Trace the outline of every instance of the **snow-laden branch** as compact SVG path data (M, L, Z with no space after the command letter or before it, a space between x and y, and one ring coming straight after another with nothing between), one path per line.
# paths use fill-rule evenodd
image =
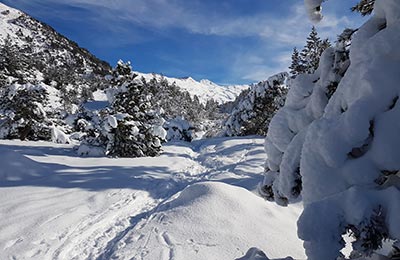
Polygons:
M304 0L305 6L306 9L310 19L314 22L318 22L322 20L323 17L321 12L322 8L321 6L322 4L325 0Z

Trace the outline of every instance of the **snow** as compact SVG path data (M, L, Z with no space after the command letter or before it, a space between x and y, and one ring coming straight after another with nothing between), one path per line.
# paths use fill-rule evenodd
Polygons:
M111 115L107 116L107 121L109 125L110 126L112 127L110 128L117 128L118 124L117 118L115 116Z
M20 28L10 23L13 20L21 16L23 13L20 11L5 5L2 3L0 3L0 44L2 44L7 37L9 35L13 40L16 44L22 44L22 40L18 40L18 36L16 34ZM22 32L26 35L30 35L29 31L27 30L23 30L22 28Z
M323 17L321 12L322 8L321 6L322 4L325 0L304 0L305 6L310 19L314 22L318 22L322 20Z
M335 178L345 182L344 186L338 185L330 190L321 190L312 194L305 193L304 198L310 202L321 199L344 190L353 185L371 184L379 176L379 172L385 168L396 170L399 166L400 158L395 150L400 146L396 133L400 127L394 119L399 113L399 109L395 102L399 94L397 86L400 77L396 69L399 65L400 57L398 47L400 40L398 29L400 25L400 17L389 16L386 20L391 21L396 18L397 22L380 31L376 26L371 32L370 23L378 24L383 18L379 16L383 13L390 14L389 10L397 9L400 14L400 6L397 1L376 1L376 15L360 29L356 35L351 48L350 57L352 64L343 79L340 83L336 92L325 109L324 117L313 124L307 137L305 148L303 152L307 158L315 157L315 153L319 153L322 164L320 162L317 172L313 161L304 161L304 166L310 174L304 177L307 183L317 183L328 182L325 175L331 175L332 169L335 173ZM356 160L350 160L347 155L353 149L364 145L368 145L365 155ZM340 110L343 106L347 110L341 114ZM373 140L368 139L373 130ZM363 170L362 174L356 174L361 169ZM363 38L368 34L370 38ZM374 50L372 56L370 50ZM323 176L319 175L323 172Z
M71 142L69 138L62 130L55 126L52 126L51 128L52 142L57 143L63 144L67 144Z
M299 219L299 237L306 241L304 245L308 256L314 257L311 259L333 259L342 246L339 242L341 239L341 230L344 223L348 224L357 225L365 220L365 216L370 216L376 208L380 207L385 208L387 226L390 233L389 237L399 237L400 233L400 226L398 222L398 214L400 211L400 206L398 202L400 198L400 191L396 188L392 187L384 190L378 190L372 191L368 189L359 187L353 187L338 195L309 205ZM318 243L309 242L317 239ZM309 232L312 225L313 232Z
M192 184L173 199L161 205L155 214L149 219L139 222L139 227L128 232L124 239L115 245L119 249L117 254L111 255L111 258L128 255L134 258L138 258L145 255L148 259L165 259L169 256L175 259L231 259L243 255L244 251L253 245L264 249L269 255L274 257L289 254L301 256L303 251L295 233L291 232L296 227L290 222L291 216L287 217L287 212L283 212L277 207L268 207L263 199L257 197L252 193L245 189L222 183L214 182ZM271 244L284 244L297 245L297 251L280 247L270 248ZM271 219L264 216L273 216ZM283 237L279 234L288 234ZM221 211L228 213L224 215Z
M192 98L196 95L199 99L201 103L205 105L207 101L212 99L218 103L218 104L222 104L227 102L234 101L239 94L250 87L249 85L231 85L225 86L216 84L208 80L197 81L190 77L186 78L172 78L159 75L155 74L147 74L138 72L134 72L138 74L138 78L144 77L147 81L151 80L155 75L158 80L162 77L168 81L171 84L175 82L176 85L184 91L188 91Z
M109 104L109 103L106 92L103 90L98 90L94 92L93 93L93 100L91 100L83 104L84 108L90 110L94 111L95 110L100 111L98 110L105 109Z
M305 258L301 242L297 238L296 221L302 209L301 203L284 209L263 200L254 193L257 183L262 179L264 154L262 138L253 137L242 138L198 140L192 143L173 142L165 146L163 154L156 158L118 159L77 157L71 145L42 142L0 141L1 164L0 177L0 259L171 259L221 259L232 259L243 257L249 248L256 246L264 251L269 257L292 256L299 259Z
M349 66L342 62L344 77L335 72L340 46L329 48L322 55L319 68L314 74L300 75L292 82L285 106L272 120L266 142L268 175L261 190L267 194L272 190L274 199L280 204L297 201L298 195L295 191L297 181L302 184L301 197L304 203L304 210L298 222L298 235L303 240L308 260L336 260L345 244L341 236L350 229L357 234L352 245L353 249L364 255L369 255L375 251L383 239L394 241L400 239L400 226L398 222L400 207L398 202L400 198L399 183L400 156L398 149L400 142L398 135L400 128L398 121L400 110L398 103L400 94L398 86L399 80L400 52L398 48L400 44L400 2L396 0L376 0L373 16L354 34L350 49ZM306 6L310 11L324 1L318 0L306 0ZM329 95L329 82L338 82L337 88ZM376 255L371 259L383 259L385 257Z
M274 111L279 109L283 104L286 91L286 82L289 77L288 72L281 72L270 77L266 80L250 86L249 90L243 93L235 100L233 108L228 117L223 124L223 128L220 134L224 136L236 136L253 134L264 135L267 131L269 123L269 119L272 118ZM257 128L248 126L253 124L257 125ZM264 122L260 123L261 118Z

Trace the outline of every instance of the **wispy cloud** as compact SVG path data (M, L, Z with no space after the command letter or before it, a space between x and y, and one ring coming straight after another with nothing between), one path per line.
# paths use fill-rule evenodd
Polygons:
M89 18L94 22L106 25L108 29L121 30L121 26L129 27L129 23L159 29L180 28L192 33L208 35L239 37L245 37L254 36L268 39L272 38L279 43L292 43L301 42L304 31L309 31L311 23L307 21L306 11L301 2L288 7L291 11L288 15L282 16L274 14L267 10L258 13L254 15L232 16L227 15L221 12L210 12L206 5L202 5L200 1L194 0L190 1L182 0L67 0L30 0L27 5L39 4L43 6L50 3L55 4L83 8L88 10L95 15ZM328 13L319 27L326 31L332 31L339 27L351 25L351 23L347 17L337 17ZM64 9L64 15L69 19L68 15L69 9ZM60 12L55 12L56 15L60 16ZM85 16L80 19L86 19Z
M238 54L235 59L236 61L232 66L232 71L239 74L243 80L250 80L255 81L264 80L269 76L279 72L288 70L291 60L292 49L295 47L302 48L313 24L308 20L304 6L300 3L292 6L288 15L279 19L264 17L264 19L260 17L255 18L265 27L264 31L258 30L259 36L264 44L260 44L258 48L252 50L244 54ZM330 38L331 41L335 41L337 35L346 28L355 28L360 24L360 20L355 21L350 19L344 15L340 16L336 15L332 12L326 12L323 21L316 25L321 38Z

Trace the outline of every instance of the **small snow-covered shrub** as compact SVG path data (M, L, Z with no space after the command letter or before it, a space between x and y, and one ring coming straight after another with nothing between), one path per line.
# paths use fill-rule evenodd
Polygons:
M189 122L182 117L177 117L175 118L167 121L164 125L165 130L167 131L167 135L166 139L169 141L174 140L181 140L185 141L190 142L193 140L194 136L194 127L191 126Z

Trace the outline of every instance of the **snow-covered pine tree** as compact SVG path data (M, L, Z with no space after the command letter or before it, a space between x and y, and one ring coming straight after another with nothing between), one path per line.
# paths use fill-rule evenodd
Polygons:
M281 204L287 204L289 201L294 200L299 196L302 189L302 175L300 165L300 158L302 147L306 133L310 124L315 120L320 118L328 101L335 92L339 83L350 65L349 56L349 49L352 37L355 31L351 29L346 29L338 38L334 48L330 47L325 51L320 59L320 66L314 74L300 74L294 79L288 81L289 94L284 107L278 111L271 121L267 135L266 142L266 150L268 157L266 165L266 177L263 184L260 187L260 193L266 198L270 200L274 200Z
M317 68L319 64L319 60L322 53L326 48L330 47L330 43L328 39L321 40L319 36L315 26L313 26L309 35L306 40L306 44L303 49L300 53L300 64L298 73L314 73Z
M294 77L295 77L299 74L305 73L304 66L303 68L302 62L299 51L298 51L296 47L294 47L293 52L291 58L291 64L289 67L291 76Z
M34 78L33 73L34 75L33 69L31 65L33 61L32 57L30 57L25 53L23 48L18 46L11 39L8 35L0 47L0 86L3 86L17 82L20 84L28 83L26 82L35 83L30 79Z
M112 88L109 95L111 104L109 109L101 111L101 117L99 127L93 134L85 139L78 152L81 154L90 154L94 148L96 154L102 153L106 155L120 157L130 157L157 156L161 150L161 143L165 140L166 133L162 126L164 121L151 106L151 102L152 96L143 81L137 79L137 75L132 72L130 64L119 61L116 67L113 71L113 77L110 82Z
M13 44L9 35L8 35L3 44L1 45L0 50L0 69L2 72L2 74L17 77L17 71L19 68L19 62L18 51L17 46Z
M332 46L331 43L327 37L326 39L322 40L321 45L320 43L319 51L320 55L318 56L321 56L324 51L328 48Z
M236 104L231 113L231 114L224 123L223 131L223 135L230 136L261 135L266 135L269 123L271 119L278 109L282 107L287 93L287 88L285 84L288 77L288 73L284 72L273 76L267 80L251 86L250 90L243 93L237 98Z
M48 119L44 107L48 99L48 95L45 89L39 85L32 85L28 83L21 85L16 83L11 85L10 85L1 90L0 101L0 115L1 119L0 124L0 138L4 139L39 140L51 140L50 127L51 124Z
M300 53L295 46L291 59L291 64L289 68L292 78L295 78L297 75L307 73L314 73L317 68L318 68L319 62L320 57L324 50L332 46L328 39L321 40L318 35L316 28L313 25L311 32L307 38L305 46Z
M352 255L364 259L377 251L381 247L384 240L394 241L394 247L398 248L400 237L400 227L398 219L400 212L400 173L400 158L397 150L400 145L398 134L400 127L395 118L400 115L398 103L399 95L398 84L400 77L397 69L400 65L400 56L398 47L400 43L400 2L396 0L375 0L374 15L355 33L351 43L349 55L342 53L344 44L339 45L341 52L328 48L322 56L320 66L314 74L298 76L293 82L285 107L279 111L272 121L266 142L269 172L263 192L281 203L286 203L297 197L301 193L305 208L298 222L298 233L304 244L308 260L335 260L342 256L340 251L345 244L342 235L350 230L355 240L352 244L354 251ZM323 0L305 0L310 11L321 4ZM328 86L333 77L337 83L329 100ZM318 12L310 12L313 19L321 17ZM353 30L343 33L342 38L354 34ZM334 68L337 61L344 67Z
M166 128L167 134L167 139L168 141L175 140L182 140L187 142L191 142L192 141L194 137L194 133L193 133L195 129L187 120L182 117L177 116L176 118L168 119L164 125L165 130Z

